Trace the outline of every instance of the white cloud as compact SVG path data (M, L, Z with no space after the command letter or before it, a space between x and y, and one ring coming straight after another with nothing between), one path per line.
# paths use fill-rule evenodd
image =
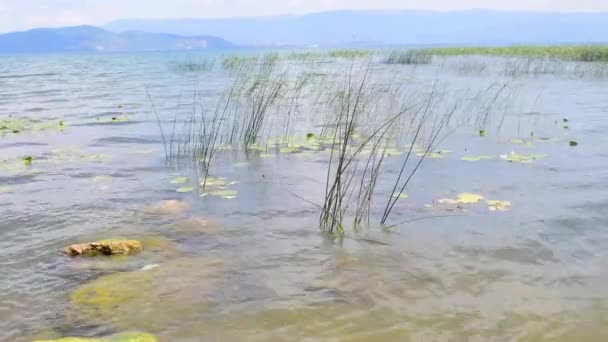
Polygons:
M83 24L99 25L115 19L126 18L154 18L256 16L286 14L301 14L310 12L343 9L411 9L456 10L475 8L487 8L505 10L581 11L608 11L608 0L427 0L423 1L415 0L0 0L0 32L25 29L41 26L63 26Z

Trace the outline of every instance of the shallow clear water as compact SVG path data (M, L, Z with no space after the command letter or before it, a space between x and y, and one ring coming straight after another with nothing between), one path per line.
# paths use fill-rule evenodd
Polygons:
M180 62L213 58L202 54L150 54L18 56L0 56L0 119L23 116L49 123L50 128L0 136L3 165L0 171L0 340L21 341L68 336L99 336L136 329L153 333L162 341L319 340L342 341L376 340L415 341L608 341L608 210L608 89L606 81L550 75L509 79L499 76L462 74L445 66L379 66L379 74L428 88L437 81L457 99L460 90L470 93L496 82L510 83L509 105L496 118L505 116L502 126L494 125L482 139L465 116L454 118L453 133L438 146L452 151L440 159L427 159L407 190L408 198L398 202L391 221L403 224L388 231L372 227L355 234L350 228L343 239L329 241L318 230L318 209L298 197L321 203L325 184L327 152L262 156L225 153L216 159L211 175L239 182L231 187L239 192L231 201L214 196L200 197L198 191L180 194L171 182L177 175L195 179L197 169L167 165L147 89L164 120L170 122L178 104L196 88L208 99L221 95L231 76L219 68L186 73L175 68ZM126 259L70 259L60 253L65 245L110 237L134 237L150 244L143 254ZM492 212L482 203L447 212L427 203L471 191L487 198L513 202L511 210ZM176 215L151 215L145 208L168 198L187 202L191 208ZM512 152L548 155L529 164L509 163L497 157ZM79 293L97 292L106 302L82 304ZM324 70L346 70L348 63L335 61L318 66ZM393 177L401 156L390 156L387 177ZM491 155L496 158L467 163L462 156ZM298 133L315 126L314 119L298 123ZM511 141L516 138L534 140L530 146ZM33 156L32 165L23 165L22 157ZM113 123L111 117L128 117L128 121ZM556 138L546 143L529 137L534 137ZM140 269L147 265L159 265L147 272ZM208 224L185 219L208 219ZM563 118L568 118L568 129L563 129Z

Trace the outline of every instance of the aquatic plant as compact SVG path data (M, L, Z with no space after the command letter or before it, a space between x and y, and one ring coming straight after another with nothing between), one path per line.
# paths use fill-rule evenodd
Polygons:
M284 57L288 60L299 61L306 61L318 59L322 57L322 54L321 54L317 52L305 51L301 51L303 52L291 52Z
M512 45L514 46L496 47L463 47L433 48L421 49L420 51L428 54L441 56L468 55L512 56L552 58L570 61L593 62L599 61L608 62L608 46L604 45L564 45L542 46L534 46Z
M202 59L196 61L192 61L177 63L175 63L172 67L175 71L185 73L198 73L208 71L214 67L217 60L214 58L208 58Z
M337 50L332 50L327 53L329 57L336 58L345 58L349 59L369 57L375 53L373 50L364 50L344 49L341 49Z
M420 50L409 50L405 51L392 51L384 61L384 63L389 64L404 64L411 65L430 64L432 60L432 55Z

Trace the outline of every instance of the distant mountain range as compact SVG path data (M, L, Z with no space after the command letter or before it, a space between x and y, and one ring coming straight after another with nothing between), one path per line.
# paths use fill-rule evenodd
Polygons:
M129 19L113 21L102 28L90 26L83 26L48 29L37 29L0 35L0 53L30 52L188 50L211 49L227 49L239 46L248 47L306 46L337 47L408 45L420 46L429 45L499 45L522 44L597 43L608 43L608 13L564 13L512 12L481 10L447 12L419 11L343 11L327 12L297 16L251 17L219 19L175 19L165 20Z
M343 11L327 12L297 16L254 17L219 19L188 19L154 20L140 19L118 20L110 23L104 28L116 32L134 30L148 32L158 32L185 35L207 34L217 36L242 45L298 46L315 45L327 46L348 45L389 45L393 44L426 45L446 44L463 45L496 44L585 43L608 42L608 13L562 13L516 12L481 10L447 12L419 11Z
M181 35L158 33L148 33L132 31L120 33L116 33L92 26L79 26L73 27L46 29L36 29L28 31L4 34L0 35L0 53L27 53L85 51L139 51L162 50L189 50L234 48L235 45L220 38L206 35L181 36Z

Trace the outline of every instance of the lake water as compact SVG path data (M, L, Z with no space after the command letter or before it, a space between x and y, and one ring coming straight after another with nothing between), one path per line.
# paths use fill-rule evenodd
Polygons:
M191 110L194 95L203 103L214 103L231 83L235 75L221 66L221 55L150 53L142 54L0 56L0 119L18 126L0 130L0 341L27 341L73 336L99 337L126 331L146 331L165 341L608 341L608 104L608 81L569 73L505 75L500 59L487 59L483 72L458 60L436 61L429 65L389 65L373 62L374 79L408 86L415 101L435 87L441 92L439 111L460 104L435 150L444 150L425 160L390 215L391 229L382 229L374 216L369 227L357 230L345 225L345 237L329 239L319 229L319 208L309 202L323 204L329 150L245 152L229 151L218 153L209 172L212 180L228 186L214 195L198 187L201 168L187 161L167 163L152 105L156 107L165 130ZM328 75L306 91L289 132L300 140L309 132L320 135L323 125L310 101L330 82L341 82L353 65L349 60L326 58L320 61L281 61L284 68ZM69 258L60 252L66 245L117 237L141 239L145 252L126 258ZM407 149L404 144L388 155L374 206L382 209ZM456 204L441 199L456 197L465 192L485 197L476 203ZM161 214L153 207L166 200L176 200L182 210ZM511 205L496 211L486 200L509 201ZM492 112L481 138L478 118ZM519 156L535 156L522 164ZM280 117L283 106L271 114Z

